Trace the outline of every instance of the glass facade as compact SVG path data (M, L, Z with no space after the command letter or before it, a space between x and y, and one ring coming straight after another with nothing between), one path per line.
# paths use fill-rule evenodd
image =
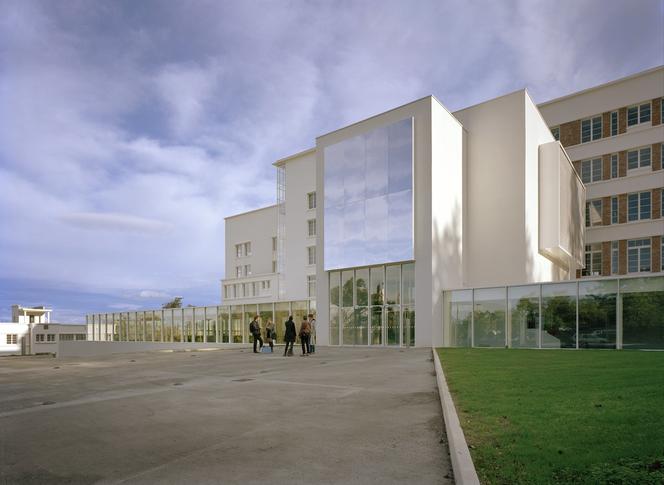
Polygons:
M311 313L315 314L315 300L304 300L300 301L223 306L193 307L117 313L86 315L91 339L98 340L157 342L232 343L251 343L248 327L254 315L258 314L261 327L265 328L268 318L275 323L278 342L283 342L286 320L292 314L298 330L304 317Z
M413 232L413 118L408 118L400 121L339 142L324 148L324 214L325 236L324 241L325 271L349 267L366 266L414 259Z
M651 276L587 279L564 282L507 287L453 290L444 292L443 329L444 346L455 347L568 348L638 349L664 349L664 275Z
M365 267L329 272L330 306L330 345L378 345L413 346L415 342L415 292L414 263L405 263L382 266Z

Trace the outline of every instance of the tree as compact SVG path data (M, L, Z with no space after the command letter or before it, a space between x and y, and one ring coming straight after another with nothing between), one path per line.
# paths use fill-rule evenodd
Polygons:
M177 295L174 299L162 305L162 308L166 309L175 308L181 308L182 306L182 297L178 296Z

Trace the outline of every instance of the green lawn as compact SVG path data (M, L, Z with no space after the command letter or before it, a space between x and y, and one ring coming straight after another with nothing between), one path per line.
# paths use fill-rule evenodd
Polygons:
M575 351L553 350L457 349L438 349L442 366L482 484L546 483L578 483L582 484L617 483L633 484L664 483L664 352L612 351L593 350Z

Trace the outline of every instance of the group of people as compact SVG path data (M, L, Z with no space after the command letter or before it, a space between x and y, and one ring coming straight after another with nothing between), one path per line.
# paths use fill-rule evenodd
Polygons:
M292 356L294 344L298 335L302 346L302 355L307 356L314 352L315 348L315 319L313 314L310 314L303 319L298 333L292 314L285 323L284 341L285 345L284 356ZM249 330L253 338L253 352L258 353L262 350L264 343L261 326L259 320L259 315L255 315L249 326ZM272 351L274 351L274 344L277 337L276 327L269 317L265 326L265 339L269 345Z

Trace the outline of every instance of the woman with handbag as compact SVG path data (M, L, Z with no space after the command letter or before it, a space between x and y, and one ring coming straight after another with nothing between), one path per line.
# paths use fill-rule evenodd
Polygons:
M312 329L311 325L305 316L301 325L299 336L301 341L302 349L302 355L307 357L310 353L310 343L311 329Z
M284 353L284 356L293 356L293 346L297 335L295 326L292 315L291 315L285 323L285 333L284 338L286 345ZM290 352L289 349L289 343L290 345Z
M269 345L272 351L274 350L274 340L276 337L275 326L271 319L269 318L267 319L266 328L266 338Z

